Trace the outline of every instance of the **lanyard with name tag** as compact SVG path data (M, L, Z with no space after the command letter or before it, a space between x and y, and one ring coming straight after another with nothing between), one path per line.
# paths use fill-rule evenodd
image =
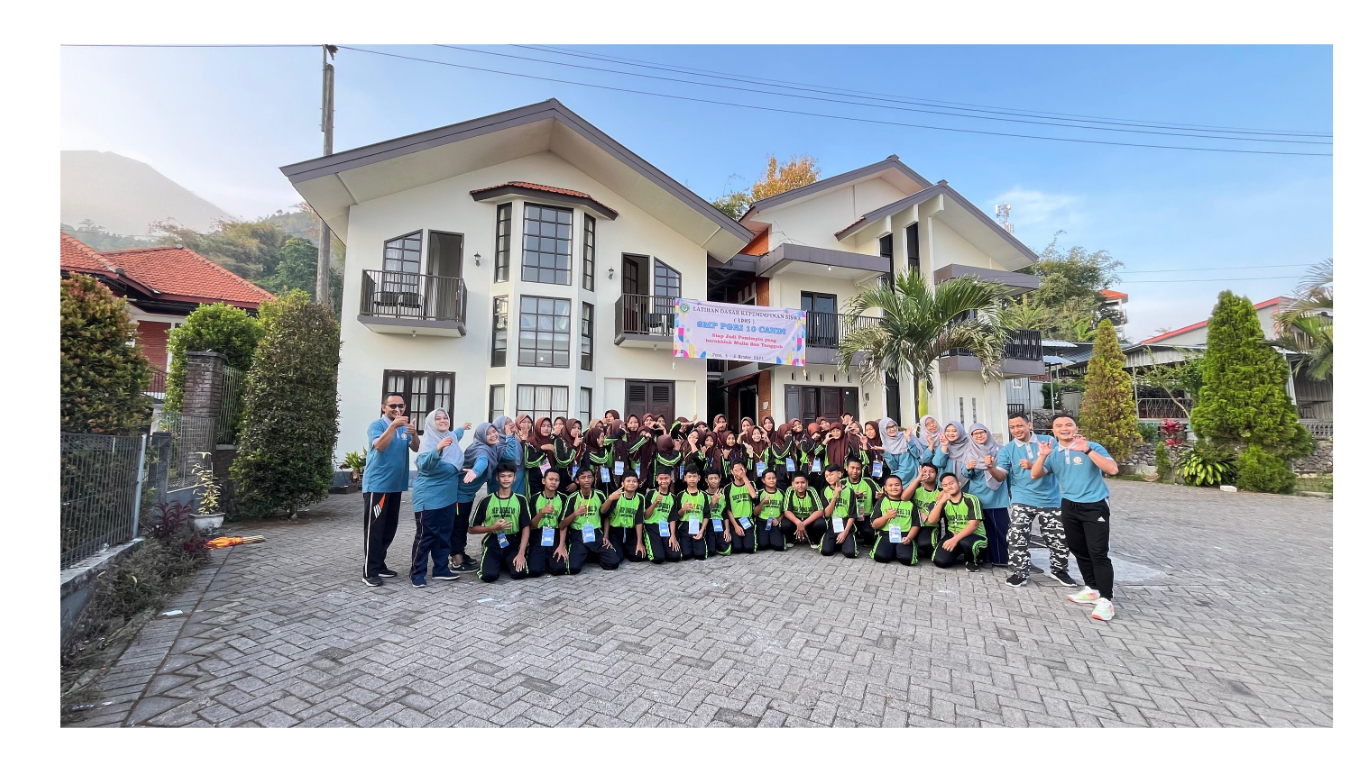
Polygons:
M890 526L890 542L894 544L900 544L902 541L902 533L900 527L894 524Z
M821 460L817 458L813 460L812 465L812 471L817 472L821 471L822 467Z
M555 538L555 528L551 527L546 527L542 529L541 546L553 546Z
M722 532L722 520L719 518L713 518L712 520L713 528L714 532Z
M624 472L624 461L614 461L614 475L621 476Z
M591 543L595 541L595 530L591 524L585 524L581 530L583 541L586 543Z
M548 472L551 466L549 460L545 458L543 458L539 466L540 472L544 473Z
M758 461L756 465L756 472L761 476L765 471L767 467L766 463L762 461Z
M751 526L751 520L747 517L741 517L739 519L741 526L744 530L748 530Z
M658 522L659 535L666 538L670 535L669 526L668 522Z
M578 465L571 465L571 480L576 480L578 475Z
M605 484L610 483L610 476L608 468L605 466L603 466L600 471L601 480Z
M795 461L791 458L787 458L785 461L785 465L788 472L795 472L796 468Z
M832 518L834 532L838 534L843 532L845 527L844 520L842 517L836 516Z
M505 534L500 532L497 536L498 541L501 548L505 548L509 546L509 542Z
M700 528L700 520L692 519L688 521L689 523L689 535L695 535L699 532Z
M883 463L880 461L874 461L873 464L873 473L874 477L881 477L883 473Z
M773 526L773 522L774 522L772 518L766 519L766 523L765 530L771 530Z

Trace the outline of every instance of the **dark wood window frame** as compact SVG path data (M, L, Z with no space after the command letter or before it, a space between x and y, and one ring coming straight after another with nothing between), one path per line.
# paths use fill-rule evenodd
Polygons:
M920 262L918 230L918 223L913 223L906 228L907 271L912 274L919 275L921 266Z
M421 434L425 416L436 408L444 408L448 414L452 414L455 390L455 373L449 372L398 370L385 369L383 373L382 385L383 389L381 400L395 394L402 396L407 406L405 413L409 418L414 434ZM453 414L450 419L455 422Z
M523 203L522 260L521 279L525 282L572 286L572 241L573 209L532 203ZM552 213L554 220L547 220L547 215Z
M505 367L506 363L509 322L510 317L509 298L505 296L498 296L493 298L493 316L490 367Z
M580 329L580 364L581 370L592 371L594 363L594 346L593 342L594 326L594 304L583 302Z
M512 214L512 203L504 203L497 206L496 212L495 237L494 282L505 282L509 280L510 251Z
M520 297L519 322L518 365L522 367L570 368L570 326L572 315L570 299L525 295ZM551 312L545 315L540 311L544 302L551 302ZM528 301L534 305L534 311L527 312ZM541 355L548 355L547 362L540 362ZM529 315L532 319L530 327L526 324ZM550 319L548 323L542 323L542 317Z
M596 224L596 219L592 216L585 213L583 226L582 267L583 275L582 280L583 288L589 291L595 291Z

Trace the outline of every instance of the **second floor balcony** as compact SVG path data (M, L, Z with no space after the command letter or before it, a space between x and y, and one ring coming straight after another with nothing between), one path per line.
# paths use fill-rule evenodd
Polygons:
M359 320L373 331L384 333L465 337L468 296L465 282L460 278L366 269L362 276Z
M1006 343L1001 366L1002 374L1010 376L1040 375L1044 373L1041 332L1032 330L1018 330L1011 332ZM947 373L957 371L982 371L982 361L964 349L954 349L942 356L939 361L940 373Z

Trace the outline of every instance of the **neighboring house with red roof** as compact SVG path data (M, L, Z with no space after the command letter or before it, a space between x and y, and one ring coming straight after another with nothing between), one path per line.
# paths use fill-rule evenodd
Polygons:
M1117 324L1122 326L1127 324L1127 313L1124 307L1128 300L1128 294L1110 289L1104 289L1099 292L1101 297L1103 309L1109 309L1116 313L1119 319Z
M1208 318L1199 322L1157 335L1139 342L1138 345L1160 344L1174 346L1202 345L1206 343ZM1281 297L1276 297L1254 305L1265 337L1269 340L1275 339L1280 335L1276 332L1274 317L1285 300Z
M196 252L177 246L142 248L98 253L70 235L61 232L60 267L62 275L87 274L96 277L117 295L127 299L131 316L138 324L139 341L150 363L156 368L165 369L169 364L167 345L169 332L200 305L222 302L254 313L261 303L274 296Z

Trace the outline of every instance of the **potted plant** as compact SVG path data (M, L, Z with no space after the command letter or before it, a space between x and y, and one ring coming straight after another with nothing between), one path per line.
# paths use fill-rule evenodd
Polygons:
M360 482L363 476L366 460L366 454L362 452L353 451L346 454L343 461L338 468L351 470L350 477L351 486L349 491L353 491L359 488Z
M202 533L207 534L217 531L224 521L225 513L220 506L221 496L221 486L213 470L211 454L203 451L200 455L201 461L194 467L193 472L202 490L197 510L190 515L196 529Z

